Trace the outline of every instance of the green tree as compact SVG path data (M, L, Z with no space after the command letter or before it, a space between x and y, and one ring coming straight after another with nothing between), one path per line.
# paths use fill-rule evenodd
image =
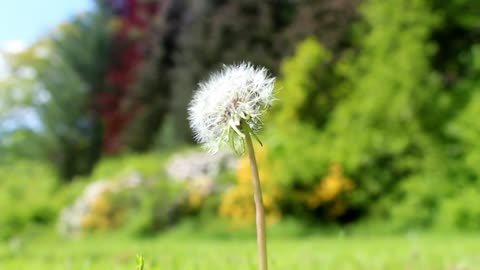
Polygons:
M363 5L361 10L366 23L365 29L360 38L360 53L352 60L353 67L347 77L353 87L347 99L336 108L321 139L323 152L327 154L329 160L340 162L356 182L357 190L353 201L361 208L369 207L372 202L394 190L400 182L410 176L423 173L430 166L429 162L436 162L441 158L436 158L440 153L434 150L438 147L422 124L421 119L428 116L423 113L431 104L434 97L438 95L436 75L431 69L430 60L434 52L434 45L428 41L438 19L425 1L413 0L405 1L401 0L388 2L371 0Z
M457 108L455 116L446 128L446 132L451 140L449 142L451 147L456 150L452 156L452 159L460 159L467 168L462 168L464 171L464 177L475 183L480 182L480 170L478 165L480 161L480 125L478 119L480 111L480 44L470 46L469 61L468 67L462 79L456 84L454 89L455 93L468 93L468 100L465 106Z
M249 61L269 68L274 74L278 74L280 63L282 58L292 53L297 43L313 32L320 40L327 42L333 48L344 46L350 23L355 17L355 8L357 1L342 1L334 5L327 1L257 1L249 0L229 1L185 1L185 12L181 18L180 33L176 41L176 48L173 60L175 65L170 72L171 80L171 115L173 119L174 127L180 141L189 141L191 136L187 124L187 106L197 82L221 64L229 64L242 61Z
M320 155L318 151L322 129L327 125L330 117L335 108L346 96L341 69L342 63L334 60L331 53L315 38L310 37L299 44L294 55L285 59L281 66L281 78L277 83L278 99L270 116L271 120L268 127L265 136L271 146L272 158L278 168L278 179L289 187L302 186L307 189L312 187L326 172L328 167L328 160L319 160ZM301 155L295 154L300 151Z
M276 119L279 130L273 129L269 145L274 145L272 158L277 159L279 177L294 187L310 187L325 175L330 164L339 163L355 183L355 190L349 198L352 215L375 213L385 216L396 215L402 209L394 210L393 202L405 197L404 203L426 210L427 215L406 217L401 221L421 223L431 219L432 200L438 201L447 191L448 185L441 186L451 173L445 164L448 156L438 135L445 123L432 130L431 122L444 114L435 103L435 98L442 95L439 75L431 68L431 61L436 49L430 38L440 18L425 1L417 0L379 1L371 0L364 3L360 9L364 19L356 25L353 37L354 47L336 53L332 62L331 55L315 42L308 40L301 44L295 57L286 61L282 69L283 77L281 81L279 108L272 117ZM405 194L414 189L425 190L419 199ZM429 184L437 186L436 194L428 189Z
M102 139L101 123L94 106L94 94L104 89L104 75L108 59L110 44L110 38L108 30L108 18L97 11L79 16L71 22L61 25L53 35L37 42L24 52L11 57L10 62L14 74L22 74L22 70L32 70L34 76L30 78L16 78L15 89L23 84L32 97L26 103L33 108L40 120L40 129L35 134L35 144L41 147L40 155L53 163L62 179L70 180L75 176L89 173L100 156ZM28 139L25 144L29 144Z

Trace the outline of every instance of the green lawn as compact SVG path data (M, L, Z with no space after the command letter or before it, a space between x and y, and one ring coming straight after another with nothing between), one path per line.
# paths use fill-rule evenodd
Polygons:
M70 241L60 240L39 241L24 244L19 247L14 244L0 244L0 270L28 270L32 269L49 270L82 270L135 269L135 254L141 254L145 257L146 265L145 270L155 269L160 270L239 270L256 269L255 240L208 240L196 238L182 240L162 237L149 240L126 240L119 237L113 239L99 238ZM388 270L408 270L412 269L433 270L471 270L480 269L480 237L458 236L425 236L419 237L383 236L381 237L317 237L298 239L270 239L269 250L272 270L362 269L369 270L381 269Z

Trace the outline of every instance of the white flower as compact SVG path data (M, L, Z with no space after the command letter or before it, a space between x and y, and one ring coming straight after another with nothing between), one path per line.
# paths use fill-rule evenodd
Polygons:
M256 67L249 63L242 63L237 65L226 66L220 71L211 75L207 81L200 83L198 88L194 95L189 107L189 118L191 127L193 130L195 139L205 147L210 153L214 153L226 145L231 145L235 151L243 148L245 132L257 132L261 127L261 117L270 106L274 98L273 92L275 78L269 76L268 71L262 67ZM241 122L247 123L249 130L243 130L241 126Z

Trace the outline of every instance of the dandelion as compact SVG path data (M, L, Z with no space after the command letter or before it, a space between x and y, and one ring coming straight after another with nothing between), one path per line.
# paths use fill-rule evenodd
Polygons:
M195 93L189 109L189 118L191 126L194 132L195 139L205 147L210 153L214 153L228 144L237 152L243 152L246 133L251 133L256 138L255 134L262 126L261 117L270 106L273 100L274 79L268 75L268 71L264 68L254 66L249 63L242 63L242 64L230 66L224 66L223 70L214 74L205 82L199 84L199 88ZM243 128L242 123L246 125Z
M214 74L205 82L199 84L199 88L195 93L189 109L189 116L190 124L193 130L195 139L205 147L209 152L214 153L224 146L230 145L235 152L242 153L247 150L249 157L253 181L256 218L258 253L259 261L259 270L268 270L266 242L265 219L263 202L258 170L252 140L252 136L261 143L256 134L262 126L261 118L271 105L274 99L273 91L275 78L269 76L268 71L261 67L256 67L249 63L242 63L234 66L224 66L223 70Z

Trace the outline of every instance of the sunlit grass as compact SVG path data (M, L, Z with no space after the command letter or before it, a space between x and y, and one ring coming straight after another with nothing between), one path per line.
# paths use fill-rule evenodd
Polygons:
M136 269L136 254L145 256L145 270L153 269L184 270L235 270L256 269L256 249L254 239L219 240L192 237L191 239L166 237L143 240L136 240L124 238L99 238L70 241L61 240L37 241L21 245L9 244L0 244L0 269L45 270L90 269L94 270L117 269ZM278 270L357 269L373 270L378 269L393 270L418 269L427 270L480 269L480 237L461 236L393 236L371 237L320 237L288 239L270 239L269 244L272 269Z

